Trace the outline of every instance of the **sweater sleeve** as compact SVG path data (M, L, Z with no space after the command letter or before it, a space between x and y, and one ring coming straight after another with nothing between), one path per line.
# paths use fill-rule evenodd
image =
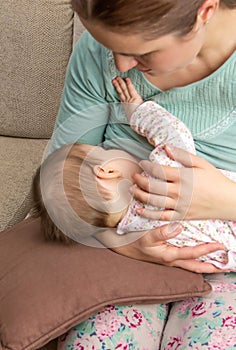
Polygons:
M52 151L66 144L77 142L86 143L96 145L100 144L103 140L104 131L107 123L109 114L108 107L105 97L106 90L104 85L103 64L101 57L105 48L94 40L89 33L85 31L78 42L73 51L67 69L65 83L62 95L59 111L54 129L50 150Z

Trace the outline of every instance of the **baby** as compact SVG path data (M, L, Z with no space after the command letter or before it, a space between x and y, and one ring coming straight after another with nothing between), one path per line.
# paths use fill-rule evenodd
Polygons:
M68 153L63 164L59 157L58 168L62 168L64 191L68 201L74 212L87 222L97 227L117 227L117 233L122 234L135 231L144 231L166 224L162 221L147 219L138 215L136 210L143 208L143 204L132 198L128 190L132 182L132 175L138 172L146 176L139 167L137 159L126 152L119 150L105 150L98 146L76 144L65 146L51 154L41 166L50 168L51 160L55 161L55 155L60 154L62 150L68 149ZM130 79L124 80L118 77L113 82L121 100L124 104L124 108L131 127L139 134L147 138L150 143L155 147L149 157L151 161L170 166L181 167L181 165L167 157L163 146L167 144L184 149L192 153L196 153L191 133L183 123L156 103L151 101L143 102L141 98L136 91ZM228 251L217 251L201 258L202 261L210 262L219 268L236 271L236 223L228 221L216 220L204 220L199 221L182 221L183 229L180 235L175 238L168 240L169 243L178 246L194 246L201 243L216 241L222 242ZM40 188L40 173L39 169L34 180L34 198L35 204L32 216L42 216L42 228L47 238L68 241L68 237L62 233L52 221L45 207ZM60 196L56 186L55 176L46 193L50 193L48 203L54 199L54 205L58 211L58 215L63 216L64 207L60 208ZM222 170L227 176L236 182L236 174ZM64 220L69 220L65 215Z
M142 98L137 92L130 79L123 80L118 76L113 82L124 108L131 127L139 134L147 138L149 142L155 146L149 157L152 162L156 162L162 165L178 167L183 167L180 163L174 161L167 156L163 146L167 144L181 148L193 154L196 154L194 143L191 133L183 122L182 122L156 103L152 101L143 102ZM178 236L167 241L175 246L194 246L201 243L206 242L218 241L224 244L228 251L227 253L221 251L212 253L207 256L201 258L201 260L209 262L220 268L227 269L236 270L236 223L231 221L213 220L198 220L193 221L182 221L183 230ZM137 215L137 210L143 208L143 204L133 198L125 216L118 226L117 233L122 234L133 231L145 230L154 228L164 224L164 221L152 220ZM224 174L232 180L236 182L236 174L229 171L221 170ZM145 206L152 210L156 209L150 206ZM150 176L146 173L145 176Z

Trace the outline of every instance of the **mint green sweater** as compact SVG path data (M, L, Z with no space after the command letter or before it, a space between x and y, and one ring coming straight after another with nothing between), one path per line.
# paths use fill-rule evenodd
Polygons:
M107 148L122 148L141 158L147 158L152 148L146 139L136 134L127 124L126 118L120 107L118 96L111 82L112 78L118 75L131 78L137 90L144 100L154 100L184 122L192 133L197 153L217 167L236 171L236 52L216 71L206 78L186 86L163 91L149 83L141 72L132 69L125 73L120 73L115 67L112 53L94 40L88 32L84 32L73 52L69 63L60 107L52 141L52 150L64 144L75 142L87 143L96 145L101 144Z

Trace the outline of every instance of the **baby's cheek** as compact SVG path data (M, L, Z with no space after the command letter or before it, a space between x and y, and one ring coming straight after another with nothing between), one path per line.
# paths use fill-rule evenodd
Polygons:
M132 197L129 190L132 185L133 185L131 181L127 179L122 179L118 182L117 187L117 198L122 201L126 201L124 202L129 203L131 201Z
M104 186L99 183L97 183L97 192L98 200L100 196L100 200L104 200L108 201L113 200L114 196L114 194L111 188L106 187Z

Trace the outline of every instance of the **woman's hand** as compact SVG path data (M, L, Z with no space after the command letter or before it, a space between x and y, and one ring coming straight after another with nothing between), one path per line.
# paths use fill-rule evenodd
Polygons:
M171 225L165 225L156 229L148 231L139 239L129 244L117 247L111 249L116 252L134 259L152 262L168 266L172 266L181 268L198 273L218 273L223 271L209 263L197 261L196 259L206 254L219 250L225 249L223 245L219 243L211 243L203 244L193 247L175 247L167 243L166 240L175 237L181 232L182 228L180 224L173 224Z
M166 152L169 157L181 163L185 167L175 168L152 163L148 161L141 161L140 165L146 173L150 174L153 178L146 177L139 174L135 174L134 181L137 186L133 186L133 193L134 197L144 203L160 208L166 208L163 210L156 210L140 209L137 213L147 218L166 221L185 220L220 219L227 220L236 220L236 184L225 176L217 169L204 159L177 148L166 146Z

